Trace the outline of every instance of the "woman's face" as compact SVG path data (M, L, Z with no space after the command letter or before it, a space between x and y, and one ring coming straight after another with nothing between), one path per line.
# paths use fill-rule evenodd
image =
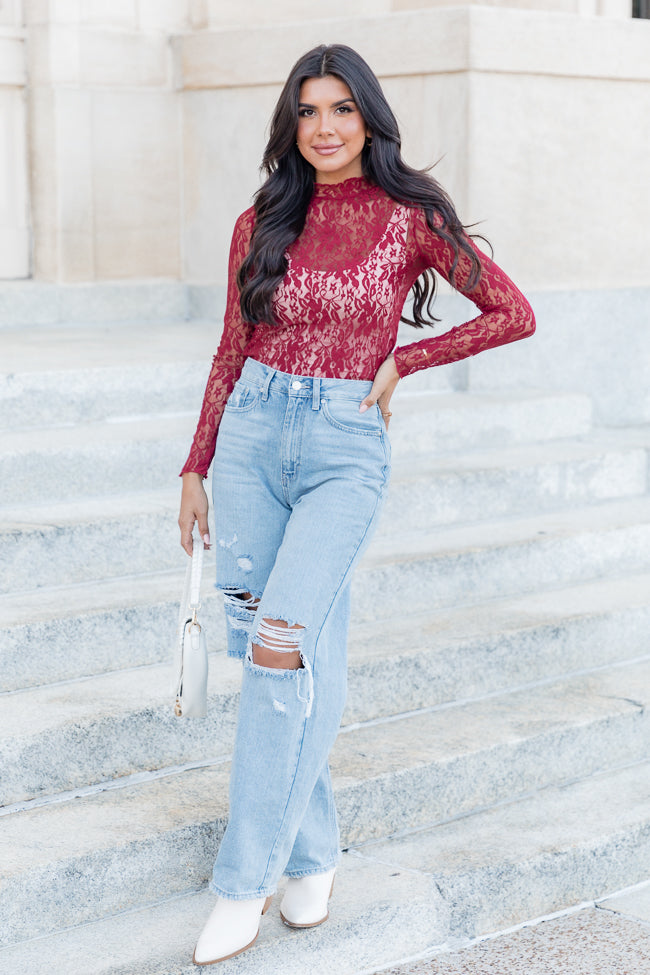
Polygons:
M347 85L336 76L307 79L300 88L297 142L300 153L315 168L315 181L325 183L338 183L348 178L362 176L361 156L369 131Z

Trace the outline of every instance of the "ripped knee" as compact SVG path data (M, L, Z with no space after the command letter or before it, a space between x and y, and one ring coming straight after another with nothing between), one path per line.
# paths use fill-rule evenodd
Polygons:
M252 642L252 661L259 666L277 669L299 669L304 667L301 651L301 647L305 629L301 624L291 624L281 619L275 619L266 617L260 623Z
M242 630L250 632L257 607L261 597L245 589L234 587L223 587L224 603L228 622L232 630Z

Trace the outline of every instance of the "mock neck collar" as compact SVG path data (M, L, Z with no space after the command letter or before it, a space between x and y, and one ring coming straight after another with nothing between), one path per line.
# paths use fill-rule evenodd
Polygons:
M377 189L376 185L368 180L364 175L360 177L350 177L342 181L335 183L330 183L314 182L314 189L313 194L314 198L327 199L350 199L367 195Z

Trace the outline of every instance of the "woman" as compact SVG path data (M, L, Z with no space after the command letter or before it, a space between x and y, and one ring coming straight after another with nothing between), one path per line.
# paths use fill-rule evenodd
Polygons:
M312 927L325 921L339 852L339 836L327 759L339 727L346 695L346 642L351 574L373 531L389 477L390 449L386 436L392 396L400 378L424 368L454 361L534 332L531 306L506 275L472 244L442 188L429 175L412 169L401 160L398 126L374 74L358 54L341 44L308 51L293 67L276 107L262 166L268 176L251 207L237 219L231 244L225 328L208 382L198 427L182 476L181 542L189 554L194 523L208 546L207 499L202 483L215 452L213 499L217 538L217 586L224 592L230 654L243 658L244 668L230 788L230 815L209 886L219 897L199 939L193 960L202 966L236 955L250 946L281 875L290 878L280 908L283 921L293 927ZM461 327L393 351L404 300L413 291L412 324L420 328L430 315L435 285L434 269L475 302L482 314Z

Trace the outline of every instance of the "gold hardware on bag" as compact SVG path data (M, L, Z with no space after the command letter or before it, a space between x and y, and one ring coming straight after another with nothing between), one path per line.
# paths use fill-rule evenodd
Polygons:
M176 702L174 708L174 714L179 717L182 716L182 710L180 700L180 699L177 695L176 700Z

